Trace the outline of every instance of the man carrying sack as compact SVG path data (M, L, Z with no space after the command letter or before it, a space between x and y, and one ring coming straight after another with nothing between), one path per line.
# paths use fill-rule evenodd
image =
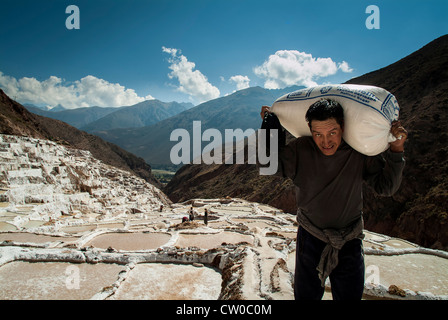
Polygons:
M363 236L362 203L362 186L364 181L380 195L390 196L397 191L401 183L403 169L405 164L404 155L404 144L407 138L407 132L398 121L392 122L390 131L397 139L389 144L389 149L377 156L367 156L358 152L343 140L344 124L344 111L340 103L329 99L324 99L311 104L305 116L312 136L297 137L285 146L284 132L275 114L270 112L270 107L262 106L263 129L279 129L279 154L277 175L291 178L294 183L296 191L298 230L297 238L294 292L296 300L321 300L324 292L326 278L330 278L333 300L358 300L362 298L365 272L362 242Z

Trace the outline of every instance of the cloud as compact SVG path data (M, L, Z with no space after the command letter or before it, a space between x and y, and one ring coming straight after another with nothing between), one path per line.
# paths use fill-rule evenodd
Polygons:
M16 78L3 74L0 70L0 87L4 89L5 93L12 98L23 103L42 104L53 107L59 104L66 108L71 109L82 107L98 106L103 107L115 107L131 105L147 100L155 99L151 96L139 97L133 89L127 89L117 83L111 83L105 80L89 75L72 83L67 83L54 75L43 81L40 81L35 78L24 77L18 80Z
M348 63L344 61L338 65L330 58L315 58L310 54L294 50L281 50L272 55L261 65L254 68L254 73L265 80L264 88L275 89L283 88L294 85L302 85L308 87L318 85L315 81L319 78L336 74L340 70L343 72L352 72L353 70L349 67Z
M236 84L237 90L240 90L245 89L249 87L250 79L246 76L238 75L234 75L236 76L232 76L229 80L230 82L234 82Z
M338 67L342 72L349 73L353 72L353 69L350 67L349 66L347 62L343 61L343 62L338 64Z
M77 90L77 94L81 97L83 101L87 103L91 106L123 106L132 105L147 100L155 99L149 95L145 97L139 97L133 89L127 89L123 86L117 83L110 83L105 80L89 75L83 78L79 81L76 81L75 86Z
M169 69L173 70L168 75L170 79L176 78L179 82L178 90L189 95L192 99L203 102L220 97L220 92L218 88L212 85L208 80L206 76L202 74L199 70L195 70L195 63L188 60L178 49L162 47L162 51L169 54L171 57L167 60L170 64Z

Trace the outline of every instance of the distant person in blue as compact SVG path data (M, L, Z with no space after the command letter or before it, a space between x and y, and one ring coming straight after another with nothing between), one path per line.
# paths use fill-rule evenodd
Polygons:
M300 137L285 145L285 134L276 115L270 112L270 107L263 106L261 112L263 120L262 129L279 129L279 166L277 175L290 178L294 183L296 192L298 231L296 245L296 263L294 289L295 300L319 300L323 297L326 278L330 278L333 300L360 300L363 294L365 271L362 241L364 237L362 211L363 204L362 195L362 188L364 181L380 195L390 196L397 191L401 183L404 166L404 144L407 138L407 132L399 121L392 123L391 132L398 139L390 144L390 148L382 154L372 157L361 154L348 145L342 138L344 130L344 119L343 108L338 102L331 100L321 100L311 105L305 115L311 132L311 137Z

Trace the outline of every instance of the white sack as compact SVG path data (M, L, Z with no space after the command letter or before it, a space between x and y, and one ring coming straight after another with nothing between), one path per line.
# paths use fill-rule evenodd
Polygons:
M390 134L391 122L398 119L399 107L395 96L380 87L357 85L343 85L323 85L299 90L285 95L276 100L272 106L271 111L277 115L282 126L294 136L311 136L310 130L305 119L305 115L310 105L321 99L331 99L340 103L344 110L344 118L345 124L343 138L352 148L365 155L374 156L386 150L389 146L389 142L394 141L395 137Z

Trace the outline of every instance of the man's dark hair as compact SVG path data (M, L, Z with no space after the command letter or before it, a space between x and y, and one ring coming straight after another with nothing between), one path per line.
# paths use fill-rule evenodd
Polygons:
M339 125L343 128L344 122L344 115L342 106L337 102L333 100L328 99L324 99L316 102L311 105L308 110L305 117L310 127L311 127L311 120L324 121L333 118L336 120Z

